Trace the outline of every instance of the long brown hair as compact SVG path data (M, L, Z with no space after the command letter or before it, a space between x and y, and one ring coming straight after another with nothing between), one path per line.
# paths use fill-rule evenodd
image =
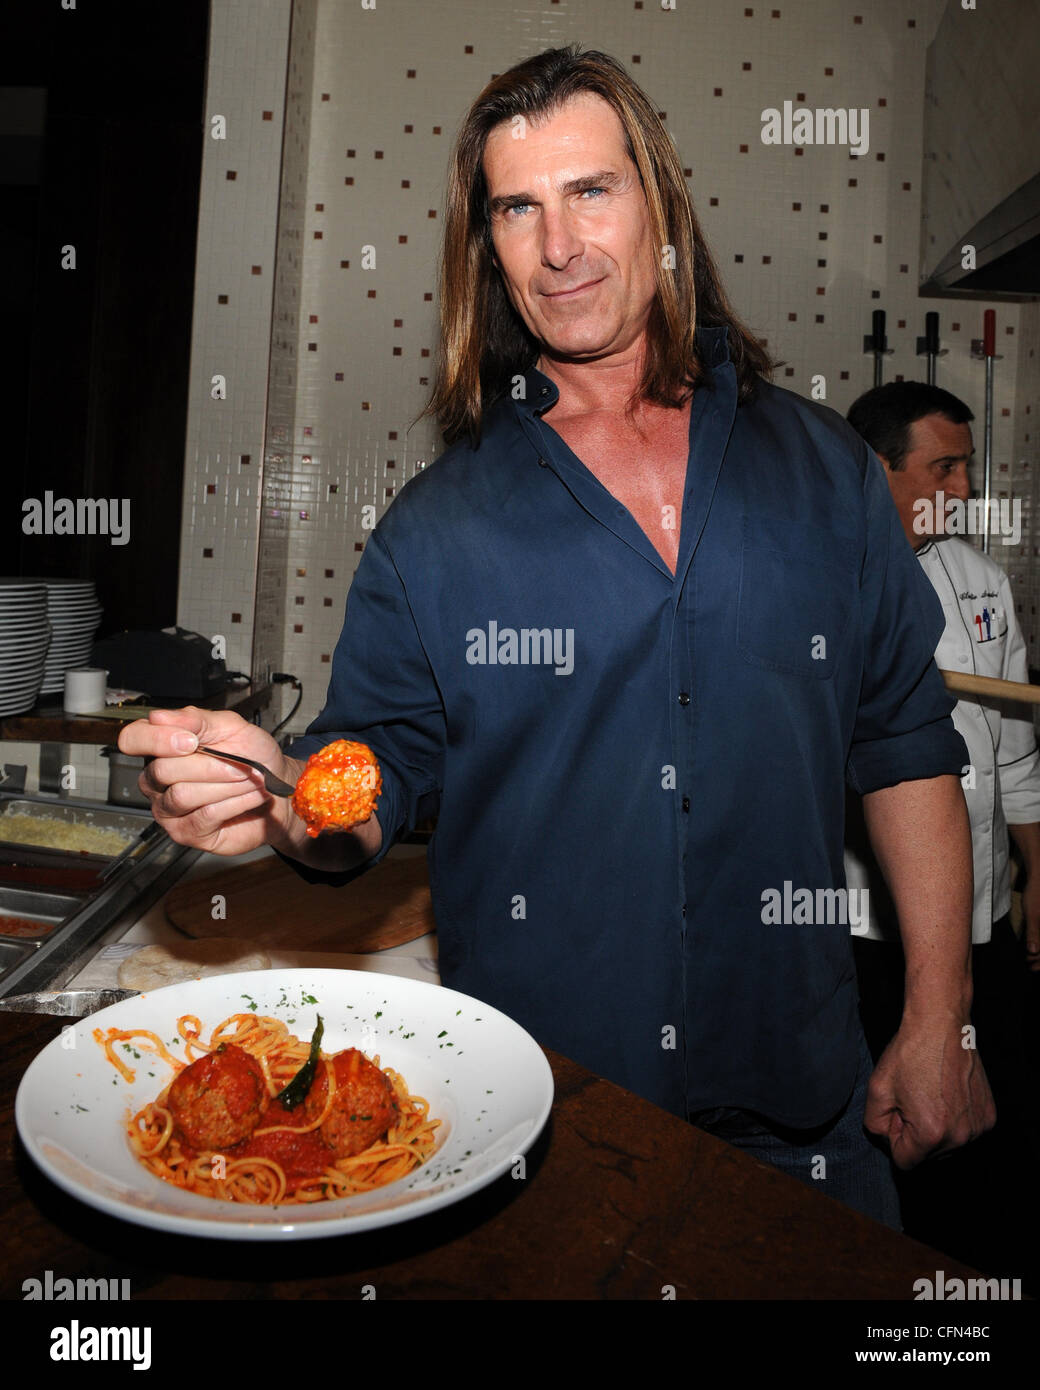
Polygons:
M670 407L681 405L703 373L695 342L695 327L725 325L742 401L753 396L759 375L768 376L776 365L732 309L695 214L674 143L647 97L613 57L575 44L536 55L491 80L470 108L456 141L449 170L440 276L440 351L432 396L419 418L435 414L448 445L468 433L474 448L479 443L483 411L511 386L513 376L533 368L542 348L512 307L493 262L487 187L482 162L487 137L496 126L520 116L529 121L550 118L562 104L580 93L592 93L607 101L621 121L628 155L638 169L646 199L653 245L674 248L674 270L655 257L657 294L649 316L643 376L628 409L633 410L641 398Z

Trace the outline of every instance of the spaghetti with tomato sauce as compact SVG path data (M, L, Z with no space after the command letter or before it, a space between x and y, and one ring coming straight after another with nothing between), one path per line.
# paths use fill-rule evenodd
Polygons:
M440 1121L429 1119L427 1100L410 1094L403 1077L352 1047L334 1055L317 1052L318 1035L309 1047L278 1020L249 1014L235 1014L218 1024L207 1043L202 1040L199 1019L187 1015L178 1020L178 1031L185 1044L186 1062L175 1058L152 1030L94 1030L94 1037L126 1080L133 1082L134 1074L115 1048L152 1051L177 1072L160 1095L127 1120L127 1138L134 1153L158 1178L209 1197L256 1204L285 1204L330 1200L377 1188L404 1176L432 1154Z

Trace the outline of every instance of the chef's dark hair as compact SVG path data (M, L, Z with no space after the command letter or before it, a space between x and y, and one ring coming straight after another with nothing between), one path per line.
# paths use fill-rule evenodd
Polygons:
M533 367L542 347L527 329L508 298L494 259L483 156L488 134L503 125L515 135L546 120L571 98L590 93L605 99L620 120L628 154L639 173L647 203L652 242L674 252L674 268L664 268L664 257L654 257L657 291L647 327L647 354L642 379L628 408L633 411L640 398L678 407L706 374L695 341L696 327L725 326L741 402L754 396L760 376L768 377L775 365L762 342L741 322L731 305L694 212L678 152L653 103L613 56L575 44L537 54L492 79L464 116L449 165L440 274L439 361L431 399L422 415L435 415L448 444L467 434L474 447L479 441L483 414L494 400L509 391L517 376Z
M893 471L900 471L904 466L910 443L910 432L913 422L936 413L955 424L968 423L975 418L965 403L951 393L933 385L914 381L898 381L873 388L859 397L850 408L846 418L877 454L885 459Z

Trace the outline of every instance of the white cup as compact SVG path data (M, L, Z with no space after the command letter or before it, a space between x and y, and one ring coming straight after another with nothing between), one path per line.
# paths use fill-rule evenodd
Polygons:
M95 713L105 709L105 696L108 671L100 668L69 669L65 672L63 708L66 714L84 714Z

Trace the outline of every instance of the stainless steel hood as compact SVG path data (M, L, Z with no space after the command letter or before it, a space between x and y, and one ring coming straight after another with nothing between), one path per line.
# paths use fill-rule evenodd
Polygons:
M1005 0L999 5L964 9L959 0L950 0L928 51L923 135L921 255L918 280L923 294L973 294L983 298L1031 299L1040 296L1040 53L1040 26L1037 0Z

